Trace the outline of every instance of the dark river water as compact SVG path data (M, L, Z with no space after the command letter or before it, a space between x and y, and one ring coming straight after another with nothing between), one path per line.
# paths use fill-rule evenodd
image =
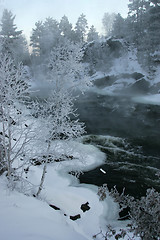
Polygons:
M160 175L159 177L160 169L160 106L156 105L143 104L134 102L130 96L106 96L97 94L92 92L80 97L77 106L80 120L86 124L87 135L83 139L84 143L96 145L100 150L106 154L106 161L104 165L85 173L80 176L80 182L85 183L94 184L100 186L105 183L107 183L109 189L116 185L117 189L121 192L125 186L125 192L135 197L139 197L145 195L147 188L154 188L158 191L160 191ZM100 168L106 171L106 174L101 172Z

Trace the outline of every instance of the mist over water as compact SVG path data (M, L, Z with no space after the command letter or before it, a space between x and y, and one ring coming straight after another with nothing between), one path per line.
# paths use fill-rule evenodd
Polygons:
M113 188L116 184L118 190L122 191L125 186L126 192L136 197L139 197L146 194L146 189L154 187L156 190L160 191L160 183L158 175L160 168L160 106L156 105L144 104L134 102L130 96L106 96L93 93L89 93L89 94L81 98L77 104L80 120L85 121L87 133L92 135L84 136L84 143L89 143L95 145L102 151L106 153L106 164L100 167L106 171L106 175L102 173L99 168L93 170L82 175L80 179L81 182L89 183L97 185L101 185L107 183L109 188Z
M107 182L108 188L112 188L116 185L120 193L125 188L125 193L138 197L145 195L147 188L154 188L160 192L160 181L158 176L160 169L160 106L146 103L141 103L134 101L133 94L127 95L122 94L110 95L104 95L97 93L94 91L89 91L84 94L80 94L75 103L75 107L79 116L80 121L84 122L86 126L86 135L83 139L84 143L91 144L97 146L100 150L106 154L106 163L101 168L105 170L107 174L103 174L100 170L100 167L85 173L80 178L80 182L94 184L100 186ZM39 97L42 99L48 97L53 86L50 85L41 78L41 80L35 81L32 90L34 90L33 96Z

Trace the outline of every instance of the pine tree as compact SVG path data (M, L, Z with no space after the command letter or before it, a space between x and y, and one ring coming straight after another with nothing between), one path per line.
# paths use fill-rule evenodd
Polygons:
M7 43L13 42L15 39L19 38L22 33L22 31L17 31L17 28L15 24L14 25L15 16L13 16L12 12L7 10L6 8L3 13L3 15L1 21L1 27L2 29L0 33L3 38L7 41L9 42Z
M133 37L133 41L136 45L136 46L141 48L142 44L141 43L144 39L144 42L146 37L147 19L147 14L146 14L149 8L149 4L148 0L129 0L130 2L131 3L127 6L129 7L128 20L130 23L131 31L130 29L131 37L132 39Z
M89 30L88 34L87 35L87 41L89 42L93 41L97 41L99 38L98 33L93 25L92 25Z
M1 21L1 25L0 23L1 28L0 35L3 40L3 51L5 52L9 52L12 57L14 58L16 63L20 62L21 61L28 61L29 57L28 49L26 40L25 39L22 35L22 30L18 31L16 25L14 24L15 16L13 16L12 12L6 9L3 11L3 15Z
M36 28L32 29L32 34L30 38L30 43L31 41L30 45L33 49L33 54L36 56L40 56L42 51L42 43L43 39L42 39L44 31L44 27L42 21L39 21L35 23L35 27Z
M122 15L118 13L115 17L115 19L113 23L113 26L112 35L115 37L121 38L125 36L126 34L126 24L125 19L121 16Z
M103 17L102 21L106 35L109 36L111 33L113 29L113 26L116 15L115 13L110 13L112 14L108 13L105 13Z
M156 5L150 7L148 14L148 35L149 41L150 39L149 45L151 52L153 52L160 49L160 41L159 43L160 35L160 5L160 1L154 1L150 1ZM159 2L159 6L158 3L158 2Z
M59 25L58 21L50 17L47 17L43 25L44 27L43 44L42 48L43 52L43 54L48 54L46 55L50 54L51 50L55 47L58 46L61 39L60 28L59 30Z
M59 28L61 32L62 35L66 38L70 40L74 39L73 38L73 34L72 25L69 21L67 17L64 15L61 20L59 24Z
M88 27L88 25L86 17L84 14L81 14L76 23L75 29L75 33L76 41L79 42L84 42L85 40L86 34Z
M34 56L38 56L42 58L47 57L52 49L54 47L58 45L61 39L60 29L59 28L59 24L57 21L50 17L46 18L45 22L39 21L35 23L35 27L36 28L32 29L32 34L30 39L32 48L33 48L33 54Z

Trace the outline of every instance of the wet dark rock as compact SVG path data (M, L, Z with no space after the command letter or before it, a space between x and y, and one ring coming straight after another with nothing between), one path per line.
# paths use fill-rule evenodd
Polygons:
M81 215L79 213L78 215L72 216L70 216L70 219L74 221L76 221L76 220L81 218Z
M89 203L88 202L86 203L81 205L81 210L84 212L91 210L90 209Z
M152 86L151 85L150 92L154 94L158 94L159 93L160 95L160 82L156 84Z
M68 155L61 155L63 156L53 160L56 162L59 162L67 160L73 160L75 158L71 155L67 156Z
M6 133L5 136L6 138L10 138L9 137ZM0 132L0 135L3 136L3 132Z
M24 169L24 172L27 174L29 170L29 167L28 167Z
M6 170L7 172L7 167L5 166L4 166L0 168L0 177Z
M122 53L122 51L123 53L125 49L123 43L117 39L113 37L112 37L108 39L107 40L106 42L111 52L111 55L116 58L120 57Z
M11 118L12 121L11 122L12 125L16 125L16 121L15 123L14 119Z
M103 88L107 86L110 86L116 81L117 77L113 75L111 76L106 76L102 78L98 79L94 81L94 85L100 88Z
M46 161L47 158L47 163L58 162L60 162L68 160L72 160L75 158L71 155L62 155L56 158L55 157L55 156L49 154L48 156L46 155L41 156L37 157L31 159L31 163L35 166L38 166L44 164Z
M44 163L44 160L40 160L37 158L33 158L32 157L31 162L34 166L39 166Z
M150 86L149 82L147 81L143 78L139 80L134 83L133 85L128 88L127 87L127 91L128 91L132 94L147 94L149 92Z
M136 72L133 73L129 74L130 73L125 73L117 75L111 75L105 76L99 79L97 79L94 81L94 85L99 88L104 88L108 86L112 86L117 80L122 79L129 79L131 78L137 81L136 85L138 85L138 88L140 84L143 85L145 78L144 80L144 75L140 73ZM145 83L144 88L146 88L146 81L148 85L148 83L146 80ZM139 80L143 82L138 83ZM147 89L148 91L148 88Z
M56 206L52 204L48 205L55 210L59 210L61 209Z
M142 79L144 76L142 73L134 72L135 73L131 74L131 77L136 80Z

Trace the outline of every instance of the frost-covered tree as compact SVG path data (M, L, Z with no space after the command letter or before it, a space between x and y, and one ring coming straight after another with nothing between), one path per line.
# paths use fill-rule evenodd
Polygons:
M103 25L105 32L105 33L108 37L110 35L113 28L113 26L116 15L115 13L105 13L102 20Z
M87 41L89 42L93 41L97 41L99 38L99 37L98 33L93 25L92 25L89 30L87 36Z
M155 4L152 6L150 6L150 8L148 12L148 16L147 21L148 19L147 30L149 40L148 43L148 47L150 48L151 52L158 51L160 50L160 41L159 43L160 35L160 24L159 26L160 18L160 1L150 1Z
M1 149L3 153L1 154L0 167L0 171L7 171L7 175L10 182L16 174L16 170L21 168L25 164L28 153L26 149L26 145L31 138L29 137L30 133L30 127L27 125L24 113L25 109L24 102L27 98L28 94L28 87L25 81L25 73L22 64L19 64L15 67L14 63L11 57L5 54L6 55L0 55L0 139Z
M63 44L53 49L50 56L49 61L48 67L49 69L49 81L54 85L54 89L57 91L63 90L72 91L76 89L80 89L81 91L86 90L86 89L91 83L88 77L87 76L87 71L86 67L82 62L84 54L81 44L75 44L66 39Z
M114 239L120 239L126 237L124 236L129 236L128 234L129 232L133 232L133 238L128 238L130 239L134 239L137 237L144 240L149 240L147 239L154 240L158 240L160 235L160 227L159 223L160 213L160 193L158 192L154 189L147 189L146 194L146 196L144 196L139 199L134 199L134 197L127 195L125 195L123 190L121 196L116 189L117 188L111 189L110 195L114 198L115 201L119 203L121 209L120 210L127 207L129 208L129 212L128 216L130 219L129 230L128 228L119 230L122 232L117 234L115 230L110 236L115 235L118 237ZM103 192L104 195L105 193L104 189L100 188Z
M153 60L153 55L155 55L154 52L159 51L160 47L159 42L160 33L159 28L160 4L159 0L130 0L129 6L128 4L129 9L129 13L127 18L126 21L128 25L127 32L126 36L130 43L134 43L135 47L137 48L138 58L139 62L144 66L148 68L149 71L151 71L153 65L156 64Z
M43 54L47 54L48 55L52 49L54 47L58 46L60 41L61 37L59 26L59 25L58 21L50 17L47 17L43 25L44 27L44 34L42 40L43 40L42 51L43 49Z
M70 40L73 40L73 34L74 34L73 32L72 25L69 21L67 17L64 15L60 21L59 25L59 29L60 29L62 35L66 38Z
M43 105L40 104L38 111L39 119L41 119L42 125L45 126L44 129L43 140L47 141L46 158L44 164L40 183L36 196L38 197L43 187L44 182L46 173L47 173L47 165L50 152L51 144L52 146L52 141L56 140L61 140L66 141L79 137L85 132L84 129L84 124L80 122L79 121L77 117L78 117L74 108L73 99L74 99L71 94L67 91L59 91L53 90L50 95L43 104ZM52 149L52 153L53 155L53 151Z
M47 155L49 155L52 140L64 140L66 141L81 136L84 132L84 125L77 120L77 115L75 111L73 101L74 103L73 91L79 89L83 91L90 85L90 81L85 74L85 69L83 64L81 63L83 55L83 51L81 49L78 44L74 44L67 40L66 40L64 44L60 47L53 49L50 56L48 65L49 69L49 80L53 86L53 90L50 96L47 98L45 103L38 109L39 113L38 114L42 119L42 124L47 127L44 134L47 144ZM40 184L36 196L40 196L39 195L42 189L45 178L46 171L48 158L47 157L44 165Z
M18 31L16 25L14 24L15 16L13 16L12 12L5 9L3 12L3 13L0 26L1 26L1 28L0 35L3 40L3 51L5 52L9 52L15 60L16 62L17 63L21 61L26 62L24 61L28 61L29 57L27 42L25 38L22 34L22 30Z
M86 37L86 33L88 28L88 25L86 17L84 14L81 14L76 23L75 30L75 37L77 42L84 42Z
M8 43L12 42L16 39L19 38L19 37L22 33L22 31L17 31L17 28L15 24L14 25L15 16L13 16L12 12L7 10L6 8L3 12L2 18L1 21L1 35L6 41L7 39Z
M148 0L130 0L130 2L128 6L129 8L128 19L130 22L130 27L131 27L130 31L131 37L132 37L134 42L138 47L140 43L144 38L145 40L146 34L146 22L147 24L146 17L146 12L147 12L149 7L149 3Z
M76 110L75 112L73 101L74 99L72 95L67 91L59 91L53 90L50 95L45 102L43 110L44 110L43 115L44 119L47 118L46 127L47 125L48 132L47 139L50 143L52 139L53 140L63 140L76 138L80 136L84 131L83 124L81 123L76 119L77 117Z
M31 43L32 44L30 44L33 50L33 55L36 56L40 57L42 59L47 58L49 54L53 47L55 47L58 45L61 38L61 33L59 28L59 24L57 21L50 17L48 17L44 22L40 21L39 21L35 23L35 27L36 28L32 29L32 34L30 39Z
M111 32L111 34L115 37L121 38L126 36L127 27L126 24L125 19L118 13L115 17L113 24L113 28Z
M36 28L32 29L32 34L30 38L30 43L31 41L30 46L31 46L33 50L33 53L36 57L38 54L38 57L41 53L42 51L41 47L42 49L41 44L42 46L42 40L44 29L43 23L40 21L39 21L35 23L35 27Z

